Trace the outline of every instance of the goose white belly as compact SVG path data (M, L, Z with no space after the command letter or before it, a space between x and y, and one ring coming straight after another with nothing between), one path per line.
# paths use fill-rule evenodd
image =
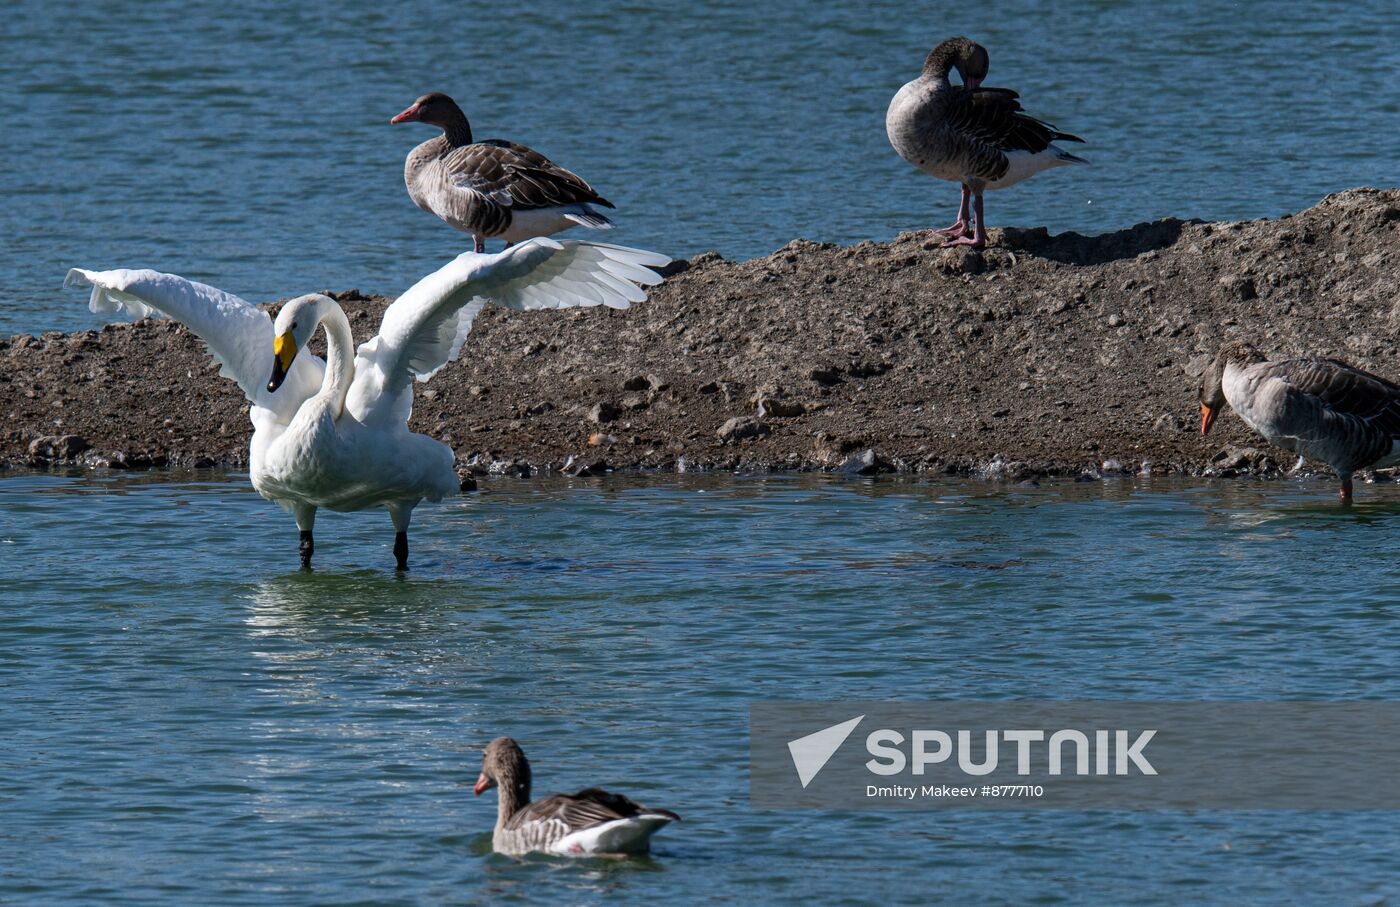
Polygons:
M996 190L1011 186L1053 167L1068 165L1071 161L1063 159L1065 152L1052 144L1040 152L1018 151L1003 152L1008 162L1008 168L1001 178L985 183L983 188L987 190Z
M586 213L583 205L566 205L554 207L519 210L513 210L510 226L499 238L511 243L517 243L536 236L548 236L579 225L579 221L573 218Z
M650 838L662 827L672 821L669 817L657 815L637 815L602 823L573 832L555 841L549 848L549 852L561 855L575 855L630 853L644 853L648 851Z

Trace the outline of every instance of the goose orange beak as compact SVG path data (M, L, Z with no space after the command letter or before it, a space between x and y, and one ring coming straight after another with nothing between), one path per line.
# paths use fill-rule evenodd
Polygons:
M1201 432L1203 436L1207 434L1212 426L1218 414L1218 410L1214 409L1201 402Z
M474 785L474 794L478 796L493 786L491 780L482 772Z
M397 124L410 121L414 121L418 119L420 114L420 105L416 103L393 117L390 121L391 124Z

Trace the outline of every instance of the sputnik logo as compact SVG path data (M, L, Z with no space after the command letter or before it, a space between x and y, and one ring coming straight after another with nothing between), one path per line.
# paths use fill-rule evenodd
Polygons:
M850 735L865 716L862 715L789 742L787 745L802 786L805 789Z

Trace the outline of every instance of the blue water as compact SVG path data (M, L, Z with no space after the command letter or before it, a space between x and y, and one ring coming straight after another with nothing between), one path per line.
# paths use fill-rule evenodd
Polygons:
M197 473L134 475L89 474L0 477L0 689L4 690L5 743L0 756L0 902L177 904L522 902L975 903L1392 903L1400 898L1400 815L1376 812L1025 813L757 811L748 805L747 705L752 699L1019 698L1179 699L1400 698L1399 567L1400 485L1365 486L1355 507L1337 506L1330 483L1122 481L1018 487L956 482L716 476L486 481L482 493L419 509L413 528L413 571L395 576L384 514L322 515L315 573L296 572L295 528L285 513L254 495L243 476ZM516 860L488 854L495 796L472 797L482 744L507 732L531 755L540 794L600 783L685 816L659 836L649 861Z
M1248 218L1296 210L1344 187L1395 183L1400 115L1400 5L1311 2L1044 2L832 4L810 0L709 0L681 5L551 0L526 4L211 2L207 0L11 0L1 18L0 103L6 130L0 165L0 334L94 327L80 293L58 289L68 267L150 266L209 282L257 301L350 286L394 295L465 247L466 238L412 206L400 181L405 152L433 134L427 126L389 126L387 120L427 89L445 90L461 100L480 135L525 141L579 172L620 207L610 239L683 256L714 249L732 258L764 254L797 237L849 243L952 222L958 194L909 167L887 146L882 121L889 99L941 38L967 32L991 49L991 83L1019 88L1030 111L1086 138L1093 167L1055 171L988 199L989 223L1102 232L1161 217Z

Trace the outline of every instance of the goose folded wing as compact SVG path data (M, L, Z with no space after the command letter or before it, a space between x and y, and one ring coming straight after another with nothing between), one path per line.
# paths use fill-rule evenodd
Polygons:
M478 193L496 203L523 210L588 203L614 207L581 178L526 147L503 141L490 141L462 147L449 156L445 162L459 188Z
M273 324L269 315L241 298L208 285L148 269L122 269L100 271L72 268L65 279L65 287L91 285L89 308L96 314L115 315L124 309L134 320L159 315L178 321L202 340L220 367L220 374L235 381L253 405L269 411L283 421L289 420L303 401L314 394L319 387L325 366L319 358L306 353L298 356L280 391L274 395L267 390L273 356Z
M557 242L541 236L492 255L466 253L415 284L386 310L379 334L358 349L356 359L356 376L347 403L355 417L371 424L403 423L410 416L412 380L425 381L459 355L475 317L488 301L517 310L604 306L621 309L647 298L641 287L660 283L661 277L654 269L670 262L665 256L615 245L578 241Z
M513 817L511 825L538 822L557 822L571 832L608 822L640 815L659 815L678 820L677 815L668 811L647 809L624 795L615 794L596 787L582 790L574 794L559 794L532 802Z
M1386 379L1335 359L1304 359L1274 363L1270 373L1337 415L1358 421L1390 438L1400 437L1400 387Z
M1060 140L1083 142L1076 136L1059 132L1051 125L1025 113L1014 90L988 87L960 91L951 104L948 116L949 123L957 130L1004 151L1024 151L1035 153L1045 150L1053 141Z

